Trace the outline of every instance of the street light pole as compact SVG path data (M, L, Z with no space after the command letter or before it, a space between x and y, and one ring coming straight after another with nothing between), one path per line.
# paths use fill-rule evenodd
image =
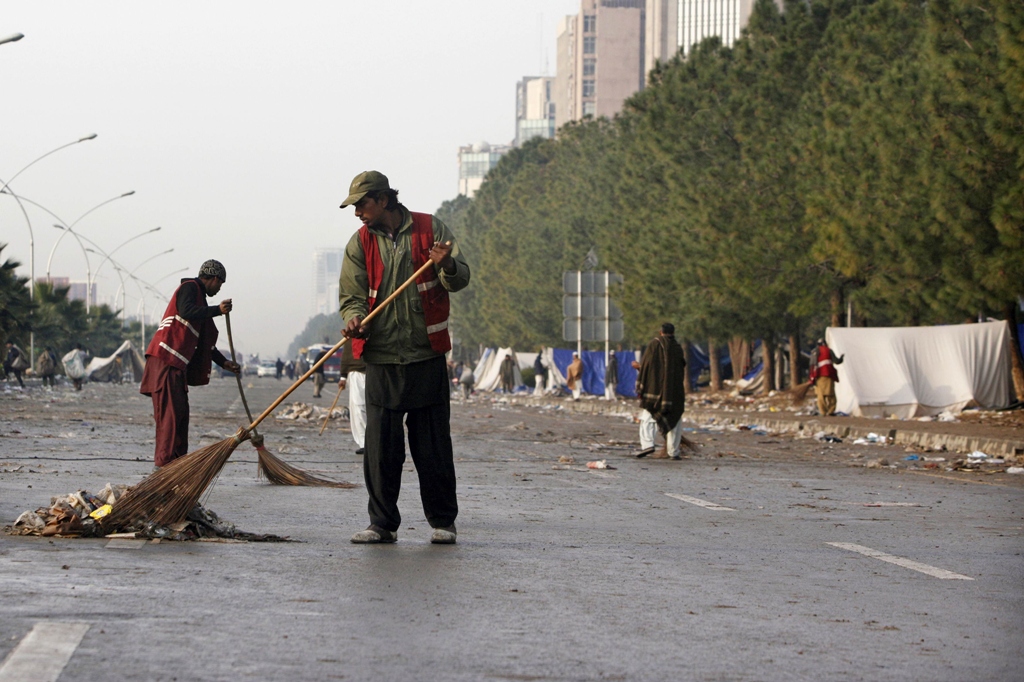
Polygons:
M102 206L122 198L130 196L135 193L133 190L104 201L85 212L69 225L66 225L68 231L63 232L57 240L51 250L47 260L46 277L48 284L50 281L50 276L52 259L56 249L62 240L75 225L88 215ZM86 312L90 312L91 284L91 278L87 277ZM63 229L64 226L58 225L54 226Z
M34 302L35 277L34 236L29 216L22 203L20 198L9 191L9 184L30 167L50 155L67 147L97 138L95 133L58 147L37 158L25 166L7 181L3 183L0 193L8 193L16 200L24 216L30 235L30 277L31 281L30 290L30 301ZM34 332L30 332L30 361L34 367ZM18 37L11 36L9 40L20 40L22 34L14 34Z

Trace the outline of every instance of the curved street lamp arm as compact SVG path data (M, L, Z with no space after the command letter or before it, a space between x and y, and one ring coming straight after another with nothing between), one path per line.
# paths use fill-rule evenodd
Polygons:
M105 258L96 269L96 274L98 274L103 265L109 260L113 263L111 256L124 246L136 239L151 233L161 230L162 228L158 226L158 227L145 231L126 240L109 252Z
M79 143L94 139L98 136L96 133L86 136L60 146L35 159L20 170L6 182L0 190L1 191L6 190L11 181L12 182L26 170L43 159L61 150Z

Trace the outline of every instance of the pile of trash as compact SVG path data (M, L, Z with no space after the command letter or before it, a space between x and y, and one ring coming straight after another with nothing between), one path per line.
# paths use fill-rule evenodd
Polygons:
M25 511L15 520L14 524L6 529L10 534L67 537L98 537L106 534L98 521L109 512L113 503L127 490L128 486L108 484L95 496L84 490L51 498L49 507L41 507L33 511Z
M97 495L81 490L61 496L52 497L49 506L23 512L12 525L3 528L8 534L68 538L91 537L143 538L183 541L214 538L259 542L289 541L287 537L249 533L237 529L234 524L221 519L213 512L197 503L184 520L170 525L161 525L148 521L138 521L124 528L111 529L102 527L100 520L109 513L113 504L128 490L128 486L108 483Z
M331 410L299 402L295 402L288 405L275 416L278 419L290 420L304 422L319 421L329 414L329 419L349 419L348 408L336 407Z

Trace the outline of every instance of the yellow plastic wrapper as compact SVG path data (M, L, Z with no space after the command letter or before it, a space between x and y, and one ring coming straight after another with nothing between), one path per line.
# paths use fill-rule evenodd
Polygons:
M112 508L111 504L105 504L92 511L89 516L94 519L100 519L104 517L109 514Z

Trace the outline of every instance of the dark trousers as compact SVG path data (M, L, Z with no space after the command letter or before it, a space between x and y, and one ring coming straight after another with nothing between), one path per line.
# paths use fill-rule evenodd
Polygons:
M422 505L430 527L441 528L453 525L457 516L456 477L450 428L450 410L444 363L444 358L440 357L440 373L426 362L403 367L367 365L367 420L365 440L364 478L369 497L368 510L371 523L390 531L397 531L401 523L398 504L405 453L406 428L408 432L409 449L418 474ZM420 394L410 399L404 399L408 391ZM394 409L380 405L388 402ZM424 393L431 394L421 401ZM403 403L415 405L407 408ZM429 401L433 404L416 404Z
M190 415L185 372L177 367L164 366L158 375L151 394L156 425L154 462L156 466L161 467L188 453L188 431Z

